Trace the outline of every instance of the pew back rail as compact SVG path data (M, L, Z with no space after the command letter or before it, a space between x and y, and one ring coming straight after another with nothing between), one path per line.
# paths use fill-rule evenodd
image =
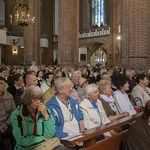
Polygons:
M109 138L103 140L96 143L96 138L97 136L102 134L108 131L110 131L114 129L118 128L124 125L132 123L138 119L139 119L142 114L142 112L141 112L131 116L130 116L113 121L110 123L103 125L102 126L87 130L83 132L82 136L77 137L70 139L65 140L61 140L61 143L67 145L73 146L81 142L83 142L83 149L90 150L95 150L101 148L99 149L104 150L108 149L109 150L109 147L111 147L111 149L119 150L119 148L126 131L124 131L113 136Z

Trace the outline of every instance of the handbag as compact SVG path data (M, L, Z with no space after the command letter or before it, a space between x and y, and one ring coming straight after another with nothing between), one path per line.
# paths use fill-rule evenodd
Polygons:
M5 150L13 150L11 143L11 139L10 138L6 138L4 139L3 140L3 144L5 148Z
M39 146L38 145L35 149L34 147L34 150L52 150L57 147L61 145L60 140L57 138L52 138L50 139L49 139L44 142Z
M15 146L12 144L14 144L14 140L12 134L11 130L12 132L12 127L13 126L9 125L6 131L4 132L6 133L1 134L2 136L2 140L3 146L5 150L13 150L13 148L11 147Z

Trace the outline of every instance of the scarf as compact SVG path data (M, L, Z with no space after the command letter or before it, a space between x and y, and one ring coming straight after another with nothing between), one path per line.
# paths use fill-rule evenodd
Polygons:
M118 115L118 111L117 108L114 103L115 100L114 99L112 96L112 95L108 97L103 94L100 94L100 98L101 98L106 102L108 103L112 110L116 112Z

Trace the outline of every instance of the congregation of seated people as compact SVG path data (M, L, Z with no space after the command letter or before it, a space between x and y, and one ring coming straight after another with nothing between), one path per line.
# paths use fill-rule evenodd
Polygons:
M68 66L54 66L38 65L33 61L31 65L20 66L22 65L14 66L8 66L4 65L0 67L0 124L0 149L9 147L16 150L23 149L31 149L38 148L48 141L52 138L56 138L60 140L63 138L76 136L78 134L87 130L110 123L115 120L123 118L143 110L150 97L149 78L146 73L137 71L129 68L121 72L117 67L90 66L92 65L74 67ZM130 125L106 132L100 135L96 139L96 141L102 140L110 137L130 128ZM74 150L82 148L83 144L79 143L73 146L60 144L52 148L56 150L61 150L70 149ZM22 124L18 121L19 116L21 119ZM9 144L4 141L8 138ZM44 128L40 125L44 124Z

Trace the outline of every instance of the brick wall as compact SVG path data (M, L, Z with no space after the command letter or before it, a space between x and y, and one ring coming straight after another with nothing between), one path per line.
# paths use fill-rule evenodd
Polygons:
M122 0L122 43L121 48L122 52L121 57L121 62L122 66L128 66L138 68L144 68L150 65L150 59L149 61L150 53L149 49L150 47L150 27L149 29L150 21L150 10L149 12L150 5L150 1L148 0Z
M79 0L60 0L59 3L59 16L58 18L59 22L58 35L58 64L61 65L78 65L78 40L79 22Z

